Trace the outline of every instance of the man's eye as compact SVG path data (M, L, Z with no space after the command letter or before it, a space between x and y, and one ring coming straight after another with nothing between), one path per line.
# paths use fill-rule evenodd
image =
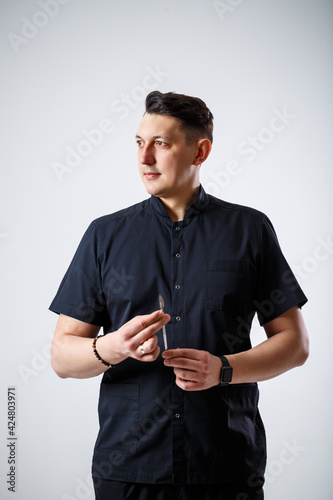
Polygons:
M164 146L167 144L163 141L156 141L156 144L159 146Z
M136 142L138 147L141 147L142 145L142 141L138 140Z

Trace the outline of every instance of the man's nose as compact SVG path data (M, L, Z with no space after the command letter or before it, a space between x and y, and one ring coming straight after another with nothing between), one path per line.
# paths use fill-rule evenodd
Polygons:
M149 145L145 145L140 151L140 163L142 164L151 165L155 163L155 158L154 156L152 147Z

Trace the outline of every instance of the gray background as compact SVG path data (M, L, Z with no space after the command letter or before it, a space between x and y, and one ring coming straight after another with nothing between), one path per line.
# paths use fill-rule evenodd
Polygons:
M144 96L154 88L200 96L215 115L215 140L211 156L202 168L202 182L207 191L221 198L260 209L271 218L285 254L309 298L303 312L311 338L311 355L306 365L261 385L261 411L268 434L268 460L266 492L267 500L331 499L332 441L332 376L331 287L333 255L331 215L332 211L332 0L228 0L221 2L198 0L169 1L43 0L2 0L0 5L2 78L1 83L1 151L2 163L0 237L1 271L1 498L67 500L93 498L90 476L92 450L97 431L97 405L99 378L88 380L59 380L49 365L50 342L57 318L47 309L86 227L92 219L128 206L148 196L138 176L134 135L143 112ZM8 492L6 484L7 463L6 434L7 387L15 385L17 394L17 493ZM91 135L94 145L84 135L101 126L109 126L108 133ZM265 338L257 322L252 330L254 344ZM251 137L258 138L257 149L248 150ZM279 113L285 114L284 122L272 120Z

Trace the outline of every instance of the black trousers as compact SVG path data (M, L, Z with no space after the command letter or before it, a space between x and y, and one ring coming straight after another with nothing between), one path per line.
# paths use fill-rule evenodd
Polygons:
M193 500L197 499L204 500L264 500L264 495L262 487L264 480L258 477L257 486L249 486L246 482L202 485L201 484L176 486L165 484L151 484L129 483L116 481L102 480L98 478L93 478L96 498L96 500Z

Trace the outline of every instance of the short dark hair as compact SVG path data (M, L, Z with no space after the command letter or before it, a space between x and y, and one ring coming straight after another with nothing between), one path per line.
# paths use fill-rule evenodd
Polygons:
M146 113L155 114L168 115L177 118L181 123L181 128L185 133L187 143L191 144L196 140L200 138L206 138L213 142L213 115L204 102L199 98L173 92L163 93L156 91L152 91L147 95L145 104L146 106Z

